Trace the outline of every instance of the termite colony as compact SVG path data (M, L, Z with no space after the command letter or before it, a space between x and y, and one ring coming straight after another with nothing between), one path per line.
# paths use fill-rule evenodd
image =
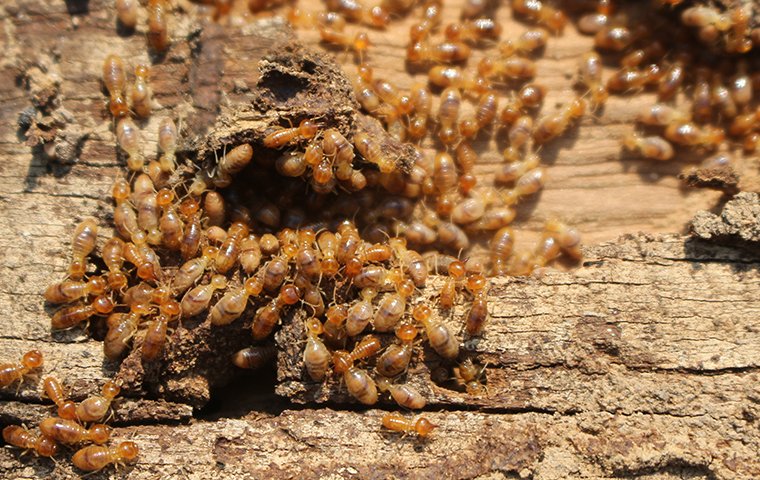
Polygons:
M131 117L151 115L150 68L138 65L130 87L125 62L115 54L104 59L103 78L118 145L125 152L131 180L117 179L113 186L115 236L102 243L94 269L88 259L98 245L97 222L87 219L75 229L68 278L49 287L44 297L50 304L73 304L53 313L53 329L68 329L93 319L104 319L108 330L103 343L106 357L116 361L138 348L143 362L158 362L166 349L167 331L182 319L199 318L228 335L231 328L249 331L254 345L231 354L232 363L239 368L260 368L276 354L268 340L281 322L303 311L305 340L302 357L304 378L321 383L334 374L357 401L370 406L386 395L405 409L423 409L427 400L409 384L408 371L418 357L420 336L425 338L464 392L485 395L484 372L461 348L462 341L483 334L488 316L489 275L530 275L562 255L575 262L581 258L578 231L558 221L547 221L539 243L529 251L516 250L513 226L518 202L543 188L547 172L541 164L541 147L572 129L587 112L601 113L609 95L656 89L660 102L642 112L638 121L664 135L632 134L623 140L624 147L651 159L668 160L674 156L673 144L705 152L739 146L749 153L758 147L760 111L754 102L760 79L751 60L743 56L716 69L708 66L718 50L744 56L760 39L757 30L748 29L749 6L714 14L675 2L655 2L646 10L670 9L651 26L627 10L615 11L610 1L575 2L567 13L539 0L515 0L510 4L515 17L531 25L521 34L504 40L495 2L467 1L457 22L443 25L441 1L385 0L372 7L350 0L327 0L327 11L316 13L293 7L280 11L296 30L315 31L325 46L350 51L355 62L354 92L363 112L379 120L393 141L415 145L415 161L403 166L374 134L359 127L350 132L324 125L319 117L283 118L280 126L263 133L261 143L228 144L211 166L192 167L192 158L177 158L180 135L172 118L161 120L158 133L159 157L146 161L139 129ZM581 32L593 36L596 50L583 55L577 75L578 94L556 110L539 116L547 88L536 80L536 61L552 38L561 35L571 17ZM404 17L413 17L405 60L411 69L427 73L427 81L403 90L376 75L371 64L372 40L363 27L382 29ZM150 0L144 16L137 0L116 0L119 23L130 29L145 17L148 46L157 53L170 48L169 1ZM474 173L479 154L473 145L479 137L506 141L503 159L490 184ZM436 427L427 420L388 413L381 421L386 428L426 436ZM98 454L112 463L134 458L136 447L122 444L75 457L75 465L95 465ZM12 430L17 446L55 454L47 439L62 440L44 429L42 438ZM204 1L213 20L231 22L240 2ZM672 48L691 43L688 30L662 28L680 22L700 28L697 37L712 40L713 49ZM430 273L446 274L432 301L423 291ZM79 425L77 440L102 440L100 427ZM83 420L80 415L47 393L59 407L59 422ZM279 2L252 0L246 6L254 13L280 7ZM459 333L451 318L456 305L467 304ZM603 64L620 66L604 81ZM691 96L692 106L684 107L683 96Z
M582 34L593 35L595 47L604 57L589 52L581 67L582 79L596 78L586 84L602 85L600 65L602 61L617 68L603 85L610 94L628 95L648 90L656 93L657 103L642 106L636 118L642 130L628 134L622 140L623 148L649 159L663 161L672 160L680 150L688 152L680 157L692 162L701 160L701 169L729 167L743 155L753 155L760 147L760 110L756 92L760 91L760 74L757 56L749 53L760 45L760 28L751 27L751 22L760 12L756 2L727 2L733 6L720 8L710 5L695 5L689 2L662 0L656 3L666 15L654 15L655 9L613 9L612 2L599 1L595 11L581 14L577 25Z
M38 424L39 434L19 425L9 425L4 428L2 434L6 444L34 453L42 457L53 457L62 451L60 445L78 449L72 454L72 463L78 468L84 471L94 471L99 470L111 464L119 464L136 458L139 449L133 442L127 441L114 445L106 445L110 438L110 428L101 422L107 420L113 400L119 394L120 388L114 382L108 381L103 385L101 393L89 397L78 403L68 400L63 385L54 377L48 376L43 379L42 384L45 395L55 404L57 416L46 417ZM16 382L21 383L26 375L33 374L43 366L43 357L40 351L33 350L24 354L20 362L0 364L0 388L10 386Z

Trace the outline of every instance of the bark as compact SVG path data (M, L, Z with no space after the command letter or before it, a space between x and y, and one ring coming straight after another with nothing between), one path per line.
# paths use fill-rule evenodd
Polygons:
M438 427L427 441L387 432L379 425L387 400L374 409L358 409L334 380L319 386L305 381L300 365L298 317L277 334L280 350L276 372L247 375L202 364L213 357L223 366L232 350L226 335L216 344L195 345L190 326L174 331L172 349L145 386L139 378L115 407L113 438L138 442L140 460L115 474L112 469L93 477L351 478L751 478L760 476L758 433L760 337L755 321L760 307L757 198L746 194L717 214L700 213L691 228L700 238L686 237L679 232L697 210L720 211L721 193L704 190L685 192L675 176L681 168L677 162L652 164L621 156L617 139L629 129L638 105L652 99L643 95L612 99L602 117L583 119L582 126L543 150L552 176L540 199L521 204L519 220L528 245L545 218L559 216L580 229L588 238L583 266L570 272L551 270L540 278L496 279L489 294L491 317L483 338L464 341L465 354L486 365L484 394L471 396L449 379L429 380L440 364L427 351L414 361L408 376L428 399L427 415ZM82 217L96 216L105 227L110 221L109 186L124 166L115 149L100 82L101 63L107 53L117 52L132 64L148 60L143 35L119 36L110 2L48 2L21 0L8 3L0 14L4 55L0 76L0 192L0 241L3 251L0 304L7 320L0 322L0 359L11 361L33 347L45 353L44 372L62 378L77 401L97 391L120 367L103 359L101 343L82 331L53 332L39 292L65 272L72 228ZM225 142L246 139L279 118L243 116L257 94L259 60L292 36L274 19L239 28L202 25L179 13L172 17L173 47L153 68L151 80L159 108L142 127L147 152L155 152L157 124L165 114L183 118L183 153L189 158L209 159ZM548 87L547 112L572 94L567 74L592 42L569 31L539 62L540 81ZM0 423L35 423L52 411L33 378L20 387L1 390ZM371 32L375 73L408 88L412 79L399 75L408 24L402 23L385 33ZM58 464L5 448L0 453L0 473L4 478L73 477L77 474L64 454ZM500 164L498 144L481 141L475 145L483 153L478 173L485 178ZM738 168L740 190L757 185L752 158ZM434 298L441 281L433 278L423 295ZM460 325L464 306L443 319ZM505 31L523 26L505 17ZM301 36L307 45L318 37L308 31Z

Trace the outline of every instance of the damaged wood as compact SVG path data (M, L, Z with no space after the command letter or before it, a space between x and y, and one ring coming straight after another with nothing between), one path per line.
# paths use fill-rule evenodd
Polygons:
M660 412L697 412L719 400L741 408L760 367L760 338L754 326L760 303L757 293L760 289L760 255L717 251L704 241L677 236L636 235L622 238L619 242L585 248L583 266L570 272L551 270L538 278L492 278L488 300L492 314L482 337L462 338L463 354L486 366L484 395L469 395L451 377L450 366L427 348L413 359L409 370L397 382L409 381L423 394L431 407L453 405L493 409L548 410L569 413L577 411ZM304 374L300 346L304 330L300 321L285 324L277 336L280 349L277 393L301 402L353 403L338 378L317 385ZM467 306L459 305L450 312L434 309L434 315L460 333ZM442 279L434 279L421 295L422 301L435 304ZM442 366L449 369L441 380L435 372ZM678 398L665 393L677 384ZM736 388L731 393L721 388L729 384Z

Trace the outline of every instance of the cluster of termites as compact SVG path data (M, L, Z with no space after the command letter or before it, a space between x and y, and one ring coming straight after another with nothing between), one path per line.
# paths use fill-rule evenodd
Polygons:
M153 110L148 66L136 65L132 81L122 58L110 54L103 63L103 81L119 147L126 153L130 179L117 179L113 186L115 236L99 241L97 221L88 218L75 228L68 276L45 290L46 302L63 305L52 317L53 329L69 329L93 320L105 322L104 354L116 361L136 350L144 363L160 362L167 349L167 333L185 319L197 318L221 333L248 331L253 345L230 355L237 368L260 368L276 354L270 339L280 324L296 317L304 318L303 375L307 381L322 382L333 376L358 403L373 405L385 396L408 410L425 408L426 398L413 387L408 373L419 357L421 336L462 390L472 395L486 395L484 366L477 365L462 347L462 340L483 334L488 317L488 276L532 274L562 255L576 262L581 257L578 231L558 221L547 221L539 242L529 251L515 249L516 204L543 188L547 172L541 161L541 148L574 127L588 111L600 115L610 95L653 89L660 99L637 117L646 131L626 136L622 145L650 159L669 160L676 145L709 153L737 143L752 153L759 145L760 110L754 100L760 81L749 58L711 69L709 52L670 48L669 30L604 1L587 2L567 13L542 0L515 0L510 4L514 16L531 27L508 39L496 19L496 2L466 1L458 21L443 25L442 1L384 0L370 6L358 0L328 0L322 13L293 7L281 12L293 27L307 35L314 32L326 47L350 52L355 65L354 92L363 112L381 121L392 141L416 146L414 162L402 166L381 138L360 127L344 132L318 118L288 118L262 134L261 142L226 145L213 165L193 166L190 158L182 158L188 168L177 170L178 129L169 117L159 122L159 157L146 162L140 132L132 117L147 118ZM99 422L119 389L102 393L105 409L98 419L83 416L53 379L45 379L45 392L59 406L58 418L42 421L40 436L17 427L7 431L6 442L51 457L56 443L95 442L74 455L75 466L90 471L135 457L134 444L104 447L108 431ZM551 40L562 33L572 17L581 33L594 36L595 50L583 55L576 76L579 93L551 112L539 115L547 91L537 79L536 61ZM758 32L748 27L751 7L725 11L661 1L683 24L700 28L697 36L722 51L744 54L757 42ZM405 59L410 69L426 73L426 80L403 90L375 73L371 63L372 31L404 18L412 18ZM121 27L145 30L151 51L160 54L170 48L172 1L115 0ZM197 6L219 22L280 7L282 2L215 0ZM474 145L487 139L503 143L503 160L489 185L474 173L480 155ZM381 421L384 428L426 436L436 427L428 420L388 412ZM34 358L0 371L6 385L35 367ZM426 287L430 273L444 274L433 296ZM617 62L620 68L603 78L604 66ZM452 318L457 306L465 304L463 319Z
M38 423L39 434L21 425L9 425L3 428L2 436L6 444L26 451L30 451L42 457L53 458L65 449L76 449L71 458L74 465L81 470L90 472L100 470L109 465L120 464L135 459L138 454L138 448L132 441L126 441L116 444L108 444L110 437L110 428L102 422L107 421L111 411L111 404L120 391L120 387L110 380L105 383L100 394L92 395L77 403L68 399L64 388L56 377L48 376L42 380L42 386L46 396L55 404L56 416L48 416ZM43 366L43 355L36 349L24 354L19 363L0 363L0 388L11 386L15 382L21 383L26 375L33 374Z
M599 1L594 12L584 13L577 22L581 33L594 36L595 51L586 55L580 67L581 78L594 78L593 83L613 94L626 95L647 91L656 92L657 102L642 107L636 119L641 129L622 138L623 148L649 159L664 161L674 158L680 149L688 153L683 157L701 159L703 168L731 165L733 157L756 152L760 145L760 112L756 93L760 87L760 75L757 71L757 60L748 53L760 43L760 28L750 29L750 21L757 12L753 2L738 2L734 8L722 10L710 5L683 5L679 2L664 2L673 19L651 15L651 11L621 8L616 13L611 1ZM603 82L601 67L601 62L617 65L617 69ZM677 27L678 19L687 26L699 28L696 34ZM694 48L695 42L705 44L706 48ZM584 81L588 88L592 83Z

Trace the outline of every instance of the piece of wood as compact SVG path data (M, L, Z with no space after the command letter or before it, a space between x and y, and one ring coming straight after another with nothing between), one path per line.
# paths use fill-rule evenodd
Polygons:
M757 253L727 250L720 251L706 242L677 236L654 237L643 235L622 238L619 242L586 248L584 266L570 272L549 271L537 279L492 278L488 301L492 314L482 337L467 338L459 334L465 352L485 366L487 394L470 396L452 381L434 382L430 376L443 362L426 347L424 354L413 359L409 371L397 381L404 384L407 379L422 392L432 406L463 405L499 410L606 411L612 404L615 411L696 411L721 399L742 408L744 393L755 376L746 374L760 367L760 338L755 328L760 282L756 267L760 258ZM277 337L281 351L291 354L279 356L278 393L302 401L353 403L337 378L321 385L304 379L300 348L294 347L304 331L300 321L285 325ZM435 309L433 316L449 324L455 332L462 330L468 302L448 312ZM442 279L431 282L419 299L435 306ZM678 401L664 392L673 386L680 392ZM723 388L734 384L733 393ZM701 395L717 396L710 401Z
M413 477L550 478L751 478L759 475L757 362L760 336L753 322L758 310L758 257L741 250L686 241L681 236L616 238L627 232L663 233L681 230L697 210L711 210L719 200L719 191L684 191L675 176L679 163L652 163L621 156L617 140L628 130L638 107L652 96L613 97L602 117L583 119L581 127L545 149L550 177L543 194L521 206L518 221L528 240L546 218L558 216L580 228L589 244L587 264L575 273L550 272L541 279L500 280L493 289L492 321L482 342L468 345L477 359L488 362L488 395L472 398L457 390L426 384L433 411L426 413L440 428L425 443L380 430L381 411L335 411L316 404L291 412L283 398L232 388L224 391L218 407L190 421L191 406L155 400L163 391L134 392L116 408L116 425L115 439L133 438L141 447L141 460L126 471L129 478L181 477L364 478ZM77 400L95 392L118 367L104 360L101 344L78 329L52 334L40 293L50 282L65 275L72 229L79 219L94 215L107 227L112 206L108 196L113 177L123 174L123 158L117 154L100 81L101 60L109 53L119 53L131 64L150 61L142 34L119 36L111 1L68 1L14 0L0 12L4 56L0 76L0 191L0 245L2 249L0 304L7 320L0 324L0 359L16 360L30 347L42 350L47 360L43 373L61 377ZM146 153L156 153L156 127L164 114L183 119L183 150L190 152L202 144L221 111L248 98L256 80L258 59L284 34L277 20L237 27L200 26L189 14L172 15L173 47L153 68L151 81L159 107L142 126ZM563 38L553 40L538 63L541 81L549 88L546 111L573 95L568 74L592 42L569 29ZM383 32L371 32L375 73L406 87L423 76L407 76L401 64L410 18ZM42 402L37 382L27 381L20 388L1 391L0 422L33 422L52 410ZM4 448L0 453L0 473L4 478L73 477L77 474L66 459L58 465ZM280 369L280 392L292 394L304 388L295 350L289 352L293 364ZM479 176L487 178L500 160L495 144L483 141ZM502 8L498 14L510 38L526 28ZM12 120L34 126L28 139ZM458 4L446 7L445 18L456 18ZM335 390L326 390L324 398L342 402ZM306 43L315 42L316 33L300 32ZM484 412L463 411L465 402ZM94 478L121 475L109 471Z

